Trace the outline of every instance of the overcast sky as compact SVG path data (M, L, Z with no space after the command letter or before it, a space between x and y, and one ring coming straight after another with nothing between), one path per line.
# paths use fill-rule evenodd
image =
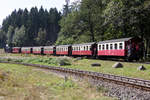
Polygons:
M10 14L12 14L10 13L16 9L17 10L20 8L25 9L23 8L28 8L26 9L30 10L30 8L37 6L39 9L42 5L44 9L45 8L49 10L50 8L55 7L59 10L61 10L64 4L65 4L65 0L1 0L0 5L0 25L1 25L4 18ZM70 0L70 2L76 1L74 0Z

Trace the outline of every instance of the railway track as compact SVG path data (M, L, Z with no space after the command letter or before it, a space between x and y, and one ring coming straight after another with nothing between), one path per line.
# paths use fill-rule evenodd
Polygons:
M0 63L18 64L27 66L31 66L35 67L42 68L57 72L64 73L71 75L77 75L77 76L81 77L85 78L83 77L91 78L95 80L100 80L105 82L114 83L118 85L122 85L128 87L139 89L143 91L145 91L150 92L150 82L149 80L145 80L136 78L132 78L120 76L108 74L99 73L97 72L85 71L74 69L67 68L57 67L47 66L47 65L31 64L24 63L12 62L0 61Z

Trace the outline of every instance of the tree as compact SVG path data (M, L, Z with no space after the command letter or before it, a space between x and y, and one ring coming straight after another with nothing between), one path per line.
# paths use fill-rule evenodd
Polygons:
M70 9L71 10L69 5L70 1L71 0L65 0L66 3L63 8L63 16L67 17L66 16L70 13Z
M15 31L19 31L22 26L26 27L25 28L25 35L27 39L25 43L23 43L24 45L29 46L33 46L37 44L36 38L38 37L38 33L40 29L40 28L45 30L46 31L46 35L45 40L46 40L45 45L49 40L49 43L54 44L57 38L59 30L60 30L59 21L61 18L61 13L57 11L57 9L56 8L52 8L48 11L42 7L38 10L37 7L32 7L30 11L29 11L26 9L22 10L24 9L15 10L8 16L4 19L3 23L2 30L3 31L7 33L8 33L9 30L9 26L11 26L13 27L13 34L15 30L14 29L18 29ZM9 33L10 34L6 34L10 37L11 37L14 35ZM11 40L9 37L8 39L7 41L11 42ZM14 44L17 46L18 44L19 43ZM10 36L11 34L12 36Z
M20 27L22 28L17 28L15 29L15 33L13 37L13 42L14 46L25 46L26 44L27 37L26 36L26 30L24 26L24 25Z
M6 41L6 34L1 28L0 31L0 48L1 48L5 47Z
M14 33L14 27L10 25L8 29L7 36L7 44L10 46L12 46L12 41Z
M41 28L40 27L38 34L38 38L37 36L36 41L37 45L42 45L43 47L46 43L46 30L44 28L44 30Z

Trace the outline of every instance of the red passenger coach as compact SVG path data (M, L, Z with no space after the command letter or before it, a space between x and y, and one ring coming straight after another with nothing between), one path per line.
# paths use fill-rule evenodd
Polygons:
M44 46L44 52L42 53L47 54L51 54L49 55L55 54L56 49L55 51L56 47L54 46Z
M124 38L120 39L110 40L98 42L97 45L98 50L97 55L100 56L115 56L126 57L130 57L135 58L137 54L138 52L138 55L141 51L142 50L138 49L135 48L139 48L140 45L142 45L141 42L142 40L138 38Z
M71 48L72 50L71 45L58 45L60 46L56 46L56 55L66 55L70 56L72 51Z
M12 53L21 53L21 47L13 47L12 49Z
M94 42L90 43L78 44L72 45L72 55L75 56L88 56L97 55L93 53L96 52L97 48L96 47L96 43Z
M22 47L21 49L21 53L28 54L32 53L32 47Z
M33 47L32 52L34 54L43 54L43 47Z

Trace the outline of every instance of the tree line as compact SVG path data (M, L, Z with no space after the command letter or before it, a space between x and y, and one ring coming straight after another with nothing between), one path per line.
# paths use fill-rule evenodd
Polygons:
M0 47L4 47L6 43L10 46L33 46L46 45L50 45L54 43L56 41L58 33L60 30L59 20L61 19L61 14L56 8L52 8L48 11L42 7L38 10L37 7L33 7L29 12L27 9L22 10L24 9L15 10L7 17L3 20L2 29L1 27L0 34Z
M142 38L144 42L146 47L145 52L148 52L150 40L150 1L148 0L83 0L80 2L75 2L70 8L71 12L66 16L63 16L60 22L61 29L59 33L58 40L57 38L56 44L64 44L81 43L90 42L101 41L111 39L123 38L130 37L138 37Z
M58 12L56 8L52 8L48 11L41 7L39 10L35 7L29 11L26 9L23 10L21 9L13 11L11 15L6 18L3 22L2 27L0 31L0 47L7 43L11 45L18 46L46 45L59 44L70 44L79 43L94 42L106 40L111 39L123 38L128 37L139 37L143 39L145 46L145 51L148 52L150 47L150 32L150 0L83 0L80 2L77 1L69 5L69 0L66 0L66 4L64 6L62 10L64 12Z

